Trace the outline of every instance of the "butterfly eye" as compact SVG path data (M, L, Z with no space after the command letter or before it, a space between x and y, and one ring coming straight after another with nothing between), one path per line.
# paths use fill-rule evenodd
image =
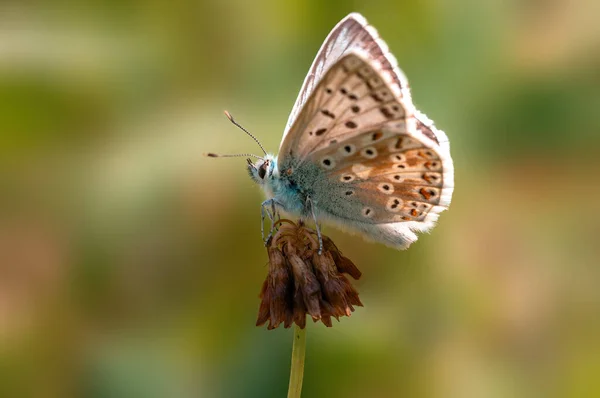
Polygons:
M264 179L266 174L266 170L268 166L268 162L266 162L262 164L258 170L258 174L261 179Z

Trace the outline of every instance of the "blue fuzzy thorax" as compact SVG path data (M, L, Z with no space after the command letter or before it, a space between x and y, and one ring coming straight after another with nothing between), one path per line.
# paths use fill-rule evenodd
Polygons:
M305 215L310 210L306 208L306 203L307 199L313 192L298 184L296 176L292 168L292 173L288 172L289 165L283 166L283 172L277 167L277 157L273 156L270 166L270 171L262 182L261 186L265 192L268 199L273 198L280 207L287 212L296 215Z
M311 215L311 209L308 203L308 197L312 201L316 216L323 211L341 218L345 218L355 201L338 194L341 190L347 189L348 184L344 185L340 181L329 178L322 168L310 161L300 162L292 157L285 158L279 169L277 156L267 155L264 161L259 160L254 166L249 166L249 171L252 177L264 190L268 199L273 198L279 207L289 213L306 218ZM262 166L267 168L264 178L260 178L257 171ZM268 165L263 164L268 161Z

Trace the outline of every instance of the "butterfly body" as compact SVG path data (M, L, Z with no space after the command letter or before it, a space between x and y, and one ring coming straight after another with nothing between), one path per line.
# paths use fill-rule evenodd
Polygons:
M276 206L288 213L305 218L312 217L312 210L322 216L321 208L328 208L335 205L342 206L347 205L349 201L343 201L336 197L331 197L328 193L342 188L343 184L328 179L323 170L316 165L311 163L302 164L293 158L288 159L283 165L283 170L279 169L276 156L266 155L265 162L259 161L253 165L248 166L249 172L255 182L259 183L268 199L273 200ZM267 168L263 178L259 177L261 166ZM312 202L312 209L309 202Z
M248 165L249 174L264 190L268 199L264 202L294 215L330 223L369 239L400 249L406 248L417 239L416 233L429 231L435 224L440 213L450 204L454 183L453 165L447 136L414 107L406 79L377 33L361 15L353 13L341 21L326 39L311 68L292 111L277 156L268 155Z

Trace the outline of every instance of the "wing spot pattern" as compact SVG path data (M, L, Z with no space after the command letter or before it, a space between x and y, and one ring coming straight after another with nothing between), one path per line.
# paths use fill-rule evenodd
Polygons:
M376 149L373 147L366 147L368 148L364 148L361 152L362 156L368 159L372 159L376 157L377 157L378 154Z
M378 185L378 189L383 193L388 194L388 195L393 193L394 192L394 188L393 185L386 183L382 183Z
M386 208L389 210L387 211L395 212L399 212L402 208L402 200L396 197L392 197L388 200Z
M396 119L400 118L404 116L404 112L402 108L401 108L396 105L388 106L390 105L384 105L379 108L379 109L382 114L388 119Z
M406 160L404 155L400 154L394 154L390 156L391 161L395 163L399 162L403 162Z
M351 144L348 144L343 147L343 153L345 156L349 156L355 153L356 149L355 145Z
M324 157L321 162L324 168L329 169L331 169L335 167L335 161L330 157Z
M426 200L429 200L437 195L437 192L433 189L431 189L421 188L419 192Z
M379 103L384 102L383 98L382 98L378 95L376 93L372 93L374 94L371 94L372 99Z
M380 79L376 76L372 76L366 80L366 83L369 88L372 89L376 88L382 84L383 84L382 80Z
M424 180L428 183L431 184L432 182L435 183L437 182L439 178L437 174L433 173L423 173L422 178Z
M357 71L358 76L364 79L365 79L371 75L373 74L373 70L368 66L364 66L360 68Z
M438 168L439 164L438 162L431 162L429 161L424 164L424 166L428 169L433 170Z
M347 121L345 124L346 127L351 128L352 128L352 129L357 127L357 124L355 122L351 121Z
M373 217L374 212L373 211L370 207L365 207L362 209L362 213L364 217L369 218Z
M343 87L339 90L341 94L354 101L358 100L358 96L356 94L349 92L349 90L347 88Z
M391 119L393 116L392 112L391 112L385 107L381 107L380 110L381 112L386 118Z
M352 182L355 178L355 176L351 174L344 174L346 175L342 175L340 179L341 181L347 183Z
M380 102L387 102L392 100L393 98L391 92L386 89L388 88L382 88L384 89L380 89L375 92L371 94L371 96L375 101ZM395 109L396 111L399 109Z
M326 109L322 109L321 112L323 115L333 119L335 119L336 116L333 113Z

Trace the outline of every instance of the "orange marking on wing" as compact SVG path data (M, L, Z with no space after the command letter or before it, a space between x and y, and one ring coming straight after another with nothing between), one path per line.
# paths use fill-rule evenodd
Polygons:
M432 195L429 191L424 188L420 188L422 189L419 191L424 198L428 200L430 199Z
M418 163L418 159L417 159L413 157L414 158L407 158L406 163L410 166L412 167L413 166L417 164Z
M383 132L379 131L372 134L372 140L375 141L379 139L383 136Z
M425 163L424 162L424 166L428 169L432 169L436 167L437 167L437 162L433 162L429 161Z

